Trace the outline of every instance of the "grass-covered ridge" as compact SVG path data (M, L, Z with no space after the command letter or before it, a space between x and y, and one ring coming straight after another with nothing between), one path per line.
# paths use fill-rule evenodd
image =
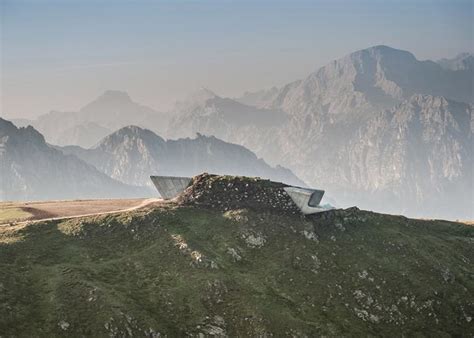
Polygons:
M224 210L214 208L170 203L144 210L121 214L0 228L0 336L139 336L211 334L241 336L270 334L283 335L437 335L467 335L472 332L474 276L472 265L474 258L474 227L443 221L422 221L361 211L357 209L336 210L309 217L265 210L260 212L251 208Z

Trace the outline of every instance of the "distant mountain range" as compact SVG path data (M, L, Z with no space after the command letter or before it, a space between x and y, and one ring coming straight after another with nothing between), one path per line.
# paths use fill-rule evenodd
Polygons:
M453 59L445 59L438 62L417 60L411 53L384 46L377 46L352 53L321 68L305 78L277 88L250 93L234 100L247 105L251 104L260 109L286 114L286 119L274 119L283 122L267 127L235 126L215 131L207 127L213 123L203 116L210 106L204 105L191 116L185 113L187 125L198 126L206 120L206 127L195 130L211 134L219 132L222 139L244 145L271 163L284 165L311 185L325 188L343 205L357 204L361 207L395 213L403 213L415 216L448 217L473 217L471 196L473 167L472 162L472 114L474 69L471 54L463 54ZM174 126L175 135L180 135L179 124ZM182 134L188 130L183 127Z
M172 113L172 119L168 131L168 135L175 137L190 137L199 132L208 135L213 135L217 137L227 137L237 130L246 129L254 130L260 128L266 129L285 124L289 117L281 110L272 110L250 106L229 98L222 98L206 88L202 88L191 95L185 100L177 103Z
M26 128L18 128L12 123L0 118L0 200L31 200L64 199L97 198L122 198L141 197L151 195L148 188L130 186L111 178L90 165L74 156L66 155L50 146L45 141L43 136L31 126Z
M474 69L474 55L469 53L461 53L455 57L451 59L444 58L437 61L437 63L441 65L444 68L450 70L459 71L470 70Z
M192 176L203 172L220 173L261 177L296 185L306 185L287 169L280 167L272 168L250 151L241 146L224 142L214 137L199 136L194 139L165 140L151 131L134 126L125 127L107 136L95 148L87 149L76 146L59 147L47 144L43 136L32 127L18 128L11 122L0 119L0 200L30 200L96 198L116 198L156 196L156 192L151 184L150 175L173 175Z
M304 78L278 88L245 93L242 97L232 99L220 97L205 87L175 105L171 112L159 113L133 102L124 92L108 92L76 113L50 113L31 123L45 133L48 142L59 145L80 145L91 150L66 147L63 151L74 154L91 163L110 176L131 184L143 184L143 173L159 164L165 172L180 172L180 164L165 166L157 159L164 155L179 164L180 158L188 158L192 168L201 170L202 164L194 164L194 156L186 148L196 149L197 157L209 162L213 159L202 149L219 149L218 144L228 142L244 146L271 165L284 165L310 185L325 189L342 205L355 205L380 211L428 217L472 218L473 145L472 136L474 125L472 114L474 100L473 89L474 70L472 54L464 53L450 59L419 61L411 53L385 46L376 46L355 52L328 64ZM221 139L201 136L193 140L180 140L172 147L173 142L150 136L144 130L127 128L99 143L100 138L120 128L131 124L151 130L165 137L194 137L196 132Z
M124 92L110 90L105 92L95 100L86 105L77 112L63 112L51 111L50 113L42 115L35 120L15 120L11 121L20 126L32 125L44 135L48 143L59 145L79 145L87 148L93 146L105 136L118 129L132 124L137 125L151 129L159 133L165 132L168 126L169 120L169 115L158 112L150 108L132 101L128 94Z
M104 138L96 147L87 150L77 146L69 146L61 148L63 153L74 155L94 166L111 177L127 184L143 186L152 186L150 175L192 176L205 172L234 175L255 176L283 182L294 185L305 186L304 182L299 179L289 170L279 166L274 169L246 148L220 140L213 136L208 137L200 135L192 139L165 140L151 131L134 126L129 126L121 129Z

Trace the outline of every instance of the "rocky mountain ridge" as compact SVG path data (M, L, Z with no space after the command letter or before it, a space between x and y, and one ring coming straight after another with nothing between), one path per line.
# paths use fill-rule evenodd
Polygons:
M229 98L223 98L205 88L202 88L185 100L177 103L172 114L174 116L170 123L168 134L171 137L193 137L197 132L207 135L212 135L220 138L225 137L227 140L231 134L238 133L243 129L249 129L254 130L263 129L267 129L284 124L287 120L287 115L278 109L271 110L263 108L258 108L244 104Z
M459 187L472 187L472 121L473 84L474 74L472 68L466 67L455 70L432 61L419 61L411 53L384 46L377 46L355 52L332 62L305 78L286 85L279 89L248 94L237 100L258 103L259 107L284 111L288 117L288 122L269 128L242 128L220 136L225 140L246 146L271 163L278 163L288 167L309 184L334 192L335 199L343 205L356 204L386 212L407 213L412 216L473 217L470 206L452 203L466 192Z
M144 196L149 194L148 189L130 186L115 180L100 172L96 168L73 156L68 156L48 145L42 135L32 127L18 128L12 123L0 118L0 200L33 200L95 198L122 198Z
M330 63L302 79L277 88L246 94L241 98L231 99L220 97L204 87L187 99L176 104L168 131L174 137L194 137L195 133L218 137L224 141L244 146L271 165L282 165L290 169L299 177L310 185L332 191L336 200L344 205L357 204L385 212L406 213L412 216L435 217L474 217L465 203L454 203L465 190L460 187L472 187L472 133L474 124L472 116L474 70L471 65L472 54L462 54L452 59L433 61L418 61L412 53L385 46L373 46L350 54ZM106 171L118 176L126 175L113 165ZM128 94L117 94L117 102L130 102ZM145 128L153 129L154 125L163 125L163 121L148 122ZM472 128L459 127L459 120L466 122ZM54 113L47 125L55 126ZM99 128L77 128L91 132ZM75 130L67 129L66 134L75 135ZM142 154L139 158L145 157L152 161L149 154ZM100 112L88 106L85 111ZM101 102L113 94L97 100ZM129 154L126 158L130 159L136 155Z
M209 137L200 135L192 139L165 140L151 131L135 126L127 126L107 136L95 147L88 150L77 147L65 147L60 149L67 154L73 154L87 162L113 178L129 184L144 186L151 186L150 175L192 176L204 172L262 177L295 185L302 186L306 185L289 170L278 166L274 168L271 167L249 150L241 146L225 142L213 136Z

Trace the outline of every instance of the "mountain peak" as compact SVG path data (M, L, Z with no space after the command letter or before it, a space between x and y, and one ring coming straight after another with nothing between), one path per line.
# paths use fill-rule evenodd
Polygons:
M199 89L189 94L184 100L180 100L176 102L175 107L176 111L185 111L192 110L199 106L203 105L209 100L219 98L219 96L209 89L205 87L200 87Z
M188 96L188 100L203 102L207 101L207 100L219 97L219 96L209 89L205 87L200 87L199 89L193 92Z
M131 99L128 93L124 91L114 90L107 90L98 98L101 99L114 100L127 101L131 101Z
M161 137L157 135L153 132L150 130L134 125L130 125L124 127L109 135L110 136L114 135L121 136L125 136L142 138L150 136L160 138L161 140Z
M104 149L109 148L113 148L120 144L130 144L131 140L136 140L131 142L133 143L137 140L141 140L147 142L152 142L150 143L158 142L160 143L165 142L164 139L150 130L139 127L135 125L130 125L122 128L110 134L104 138L97 144L95 148L100 148Z
M114 111L116 107L121 107L125 105L128 106L134 103L133 102L127 92L122 91L114 90L108 90L91 102L82 108L81 111L90 111L94 113L94 114L98 112L102 112L106 109L113 108Z
M352 60L367 57L378 59L393 59L409 61L416 61L416 57L411 53L407 51L399 49L384 45L377 45L365 49L359 50L348 55Z
M7 136L17 138L23 142L28 141L32 143L36 143L37 145L41 145L45 144L45 140L43 135L30 125L26 127L21 127L19 128L10 121L0 118L0 137Z

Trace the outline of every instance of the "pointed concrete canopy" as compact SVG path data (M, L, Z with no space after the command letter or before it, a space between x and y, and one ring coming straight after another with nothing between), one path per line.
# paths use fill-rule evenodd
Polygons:
M149 176L163 199L171 199L177 196L187 188L192 179L191 177L186 177L162 176Z
M284 189L303 214L312 214L320 212L325 211L325 209L320 207L319 204L324 194L323 190L310 189L306 188L294 187L285 187Z

